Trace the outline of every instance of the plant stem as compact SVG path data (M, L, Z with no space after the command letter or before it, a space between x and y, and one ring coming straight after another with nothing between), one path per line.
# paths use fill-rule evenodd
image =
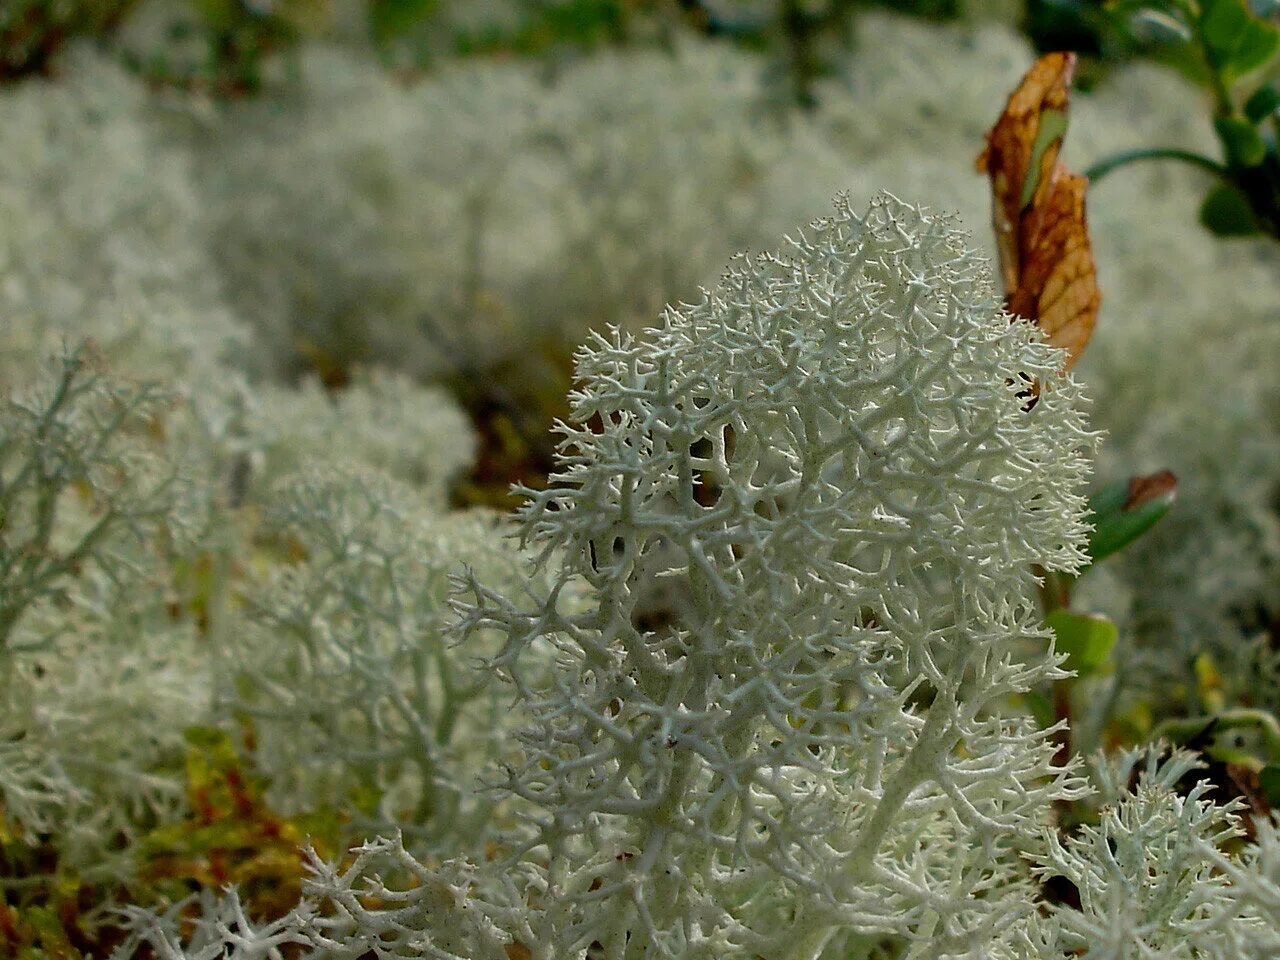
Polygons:
M1201 168L1224 180L1228 179L1228 171L1222 164L1204 155L1177 148L1139 148L1120 153L1096 162L1083 173L1092 185L1111 171L1137 161L1167 159L1180 161Z

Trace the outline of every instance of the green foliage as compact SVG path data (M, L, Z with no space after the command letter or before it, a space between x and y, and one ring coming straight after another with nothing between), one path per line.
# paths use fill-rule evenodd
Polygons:
M1244 118L1236 116L1220 116L1215 118L1214 125L1224 149L1229 165L1236 167L1255 167L1261 164L1265 158L1267 148L1262 136L1253 123Z
M1213 172L1219 181L1210 188L1201 209L1200 222L1219 236L1246 236L1260 231L1280 240L1280 158L1276 144L1276 107L1280 102L1280 92L1269 78L1260 83L1250 79L1276 63L1280 54L1280 27L1241 0L1115 0L1109 5L1116 17L1154 16L1177 27L1174 40L1167 46L1177 51L1175 55L1210 93L1214 106L1214 125L1222 152L1222 162L1178 151L1135 151L1116 161L1103 161L1090 172L1095 178L1126 162L1142 159L1168 158L1192 162Z
M1068 655L1064 667L1083 677L1098 672L1105 664L1118 637L1118 632L1114 622L1099 614L1081 614L1060 608L1049 613L1044 622L1054 631L1056 651Z
M1147 531L1167 513L1175 501L1177 490L1176 480L1167 472L1149 477L1137 477L1108 485L1090 496L1091 521L1093 525L1088 548L1090 563L1096 563L1123 549Z
M1043 690L1030 692L1023 701L1042 727L1070 719L1076 734L1085 733L1086 741L1103 733L1118 740L1141 739L1146 730L1126 736L1119 732L1125 719L1113 715L1110 708L1081 710L1098 680L1104 680L1116 670L1113 654L1121 635L1115 621L1100 613L1071 610L1076 583L1101 563L1137 541L1168 513L1176 498L1177 480L1169 470L1147 476L1138 476L1103 487L1089 497L1090 528L1086 565L1073 577L1044 571L1041 598L1046 624L1054 633L1056 651L1066 655L1065 668L1076 676L1055 681L1051 694ZM1071 746L1071 734L1063 733L1063 746ZM1079 722L1082 713L1091 720ZM1098 727L1092 731L1089 722Z
M1260 87L1249 97L1244 106L1244 113L1247 119L1254 124L1259 124L1268 119L1273 119L1276 112L1280 107L1280 90L1272 85L1265 85Z
M1258 234L1258 227L1247 198L1238 188L1228 183L1218 183L1212 187L1203 200L1199 215L1201 223L1214 234L1224 237L1244 237Z
M1218 75L1225 87L1230 88L1241 78L1267 64L1280 49L1280 31L1256 17L1249 8L1246 0L1200 0L1200 11L1196 26L1208 64Z

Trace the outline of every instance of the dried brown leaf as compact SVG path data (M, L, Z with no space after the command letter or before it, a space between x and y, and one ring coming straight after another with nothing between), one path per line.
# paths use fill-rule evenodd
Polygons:
M987 136L987 145L977 160L977 170L988 173L993 191L993 219L1008 310L1039 325L1050 344L1068 350L1067 368L1073 365L1091 336L1101 299L1087 228L1085 201L1087 179L1070 172L1058 159L1067 119L1068 91L1076 60L1072 53L1051 53L1036 61L1009 99L1004 111Z

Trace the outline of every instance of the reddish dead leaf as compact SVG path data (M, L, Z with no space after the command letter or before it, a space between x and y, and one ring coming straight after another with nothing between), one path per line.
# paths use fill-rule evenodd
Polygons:
M993 195L993 219L1008 310L1039 325L1049 343L1068 350L1067 369L1072 366L1089 340L1101 300L1087 228L1085 201L1087 180L1070 172L1058 159L1067 118L1068 90L1076 60L1072 53L1051 53L1036 62L1010 97L1003 114L987 135L987 145L977 160L978 171L989 173Z
M1167 469L1153 474L1135 476L1130 479L1126 499L1122 509L1127 511L1137 508L1150 501L1176 490L1178 483L1175 474Z

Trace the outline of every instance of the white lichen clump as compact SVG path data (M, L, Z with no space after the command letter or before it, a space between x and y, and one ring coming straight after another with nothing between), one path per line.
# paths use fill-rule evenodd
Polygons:
M349 842L400 830L415 851L482 851L494 797L476 790L476 778L488 765L511 754L507 695L490 673L472 669L479 651L457 651L448 630L450 579L464 564L499 582L517 586L527 572L528 558L509 548L503 517L484 511L441 513L423 507L423 492L372 470L336 469L313 462L287 479L269 500L260 537L295 558L269 567L264 579L246 591L244 625L227 652L237 671L227 712L251 719L257 732L256 766L270 778L269 802L287 814L351 805L342 839Z
M189 666L198 656L191 631L165 614L170 595L166 564L181 563L190 548L185 483L158 454L153 435L165 419L171 398L153 384L128 383L105 374L88 351L73 351L41 368L38 382L0 398L0 835L54 848L62 862L95 879L129 872L128 849L149 823L181 807L181 784L157 773L181 748L183 725L203 716L200 675Z
M1050 921L1042 927L1048 936L1038 955L1046 958L1066 956L1188 958L1268 958L1278 946L1275 924L1280 914L1256 910L1216 862L1219 847L1242 836L1236 801L1223 807L1208 797L1213 787L1203 781L1180 793L1178 782L1199 765L1193 755L1179 750L1162 762L1158 750L1129 750L1100 765L1093 778L1106 802L1097 825L1085 825L1066 840L1047 832L1045 849L1033 855L1039 877L1065 877L1079 896L1079 908L1058 903L1049 909Z
M354 381L340 391L330 392L313 379L291 388L269 383L257 388L245 411L242 447L249 452L256 491L265 494L273 484L297 472L308 461L330 461L335 451L341 451L340 463L357 464L414 486L440 512L448 502L448 486L474 462L477 444L466 416L452 396L442 387L421 385L402 375L378 369L356 371Z
M32 382L0 398L0 837L10 844L55 851L58 864L93 882L129 883L145 868L147 839L192 814L183 771L190 730L254 731L244 761L269 780L268 801L287 816L325 809L341 819L343 843L399 828L419 853L426 836L433 852L481 849L497 805L473 788L485 766L513 753L506 698L493 676L470 669L477 651L455 651L448 630L450 577L467 564L515 590L524 580L530 560L505 541L505 519L480 511L449 513L443 509L445 471L474 448L460 416L403 381L372 378L331 403L317 393L272 392L275 407L310 409L316 421L292 443L260 427L256 411L204 445L176 442L190 428L189 407L161 387L110 374L98 353L81 347L35 369ZM371 462L364 470L316 461L324 443ZM246 461L244 448L262 455L243 481L209 466ZM394 432L400 418L417 413L416 429ZM32 870L29 882L54 882L56 875ZM425 471L416 456L441 452ZM277 482L260 490L259 473Z
M986 263L970 254L954 225L883 196L862 216L841 201L833 218L815 223L780 256L737 261L716 291L637 339L617 332L584 348L554 487L533 495L521 514L523 537L564 560L550 589L503 596L470 577L462 623L506 637L491 665L513 681L534 720L520 734L525 757L509 768L505 790L522 805L528 827L507 839L509 855L477 869L454 863L437 874L410 860L396 843L376 845L352 872L319 871L303 932L342 955L504 957L517 943L537 958L599 957L817 957L830 947L849 957L890 936L929 956L999 955L1034 898L1020 850L1036 841L1051 804L1084 792L1072 770L1055 766L1050 735L1000 710L1009 695L1060 674L1036 615L1032 566L1071 571L1081 561L1083 484L1092 446L1077 386L1057 372L1062 358L999 309ZM419 882L371 909L353 894L360 868L391 852L419 874ZM531 645L550 643L557 653L551 673L524 668ZM669 580L666 606L638 605L653 579ZM587 606L566 611L560 592L585 580ZM1028 640L1041 652L1020 660L1013 649ZM1027 403L1027 379L1040 382L1038 402Z

